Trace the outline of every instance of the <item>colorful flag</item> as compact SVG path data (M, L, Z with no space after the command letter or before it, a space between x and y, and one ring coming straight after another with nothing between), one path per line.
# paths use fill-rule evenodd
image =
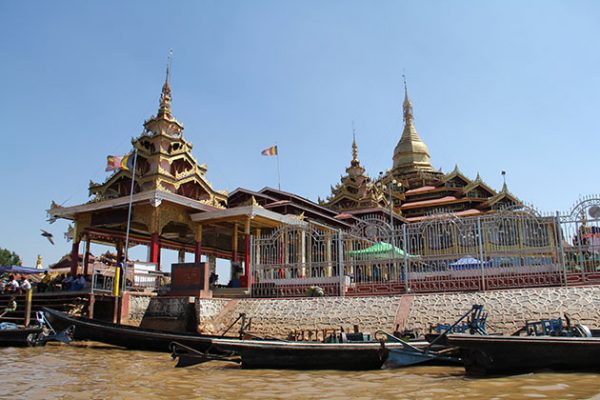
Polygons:
M264 156L276 156L278 153L277 145L276 145L263 150L261 154Z
M133 169L133 157L130 155L126 155L124 156L107 156L107 165L105 171L112 171L121 169L122 170L129 170Z

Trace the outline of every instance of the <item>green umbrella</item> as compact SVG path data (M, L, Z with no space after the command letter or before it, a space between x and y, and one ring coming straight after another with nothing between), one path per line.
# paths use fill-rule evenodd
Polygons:
M361 256L379 259L385 259L390 258L391 253L395 257L404 257L405 253L403 250L388 243L384 242L378 242L365 249L348 251L347 255L355 257L356 256ZM415 257L409 254L408 254L408 257Z

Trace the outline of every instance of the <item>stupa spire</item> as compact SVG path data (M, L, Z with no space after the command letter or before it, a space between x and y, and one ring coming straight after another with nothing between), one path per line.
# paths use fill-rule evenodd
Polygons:
M170 71L172 60L172 55L174 51L170 50L168 60L166 67L166 71L165 82L162 88L159 110L157 116L158 118L162 117L171 120L173 119L171 105L171 101L172 99L171 94L171 90L169 81L170 77Z
M413 112L412 103L409 97L408 92L406 78L404 74L403 76L405 96L403 104L403 116L405 124L412 124L413 122Z
M354 122L352 125L353 140L352 145L352 161L355 162L355 161L358 162L358 151L356 142L355 137L355 133Z
M184 128L182 124L175 119L172 113L171 100L172 102L170 83L170 76L173 50L170 50L166 67L165 78L161 93L159 108L157 114L145 122L144 125L146 131L156 134L163 134L174 137L180 137Z
M427 147L418 134L414 125L413 108L409 95L405 76L403 75L405 97L403 105L404 128L400 139L394 151L393 160L393 173L395 177L404 176L408 174L413 174L419 171L435 172L430 162L429 152Z

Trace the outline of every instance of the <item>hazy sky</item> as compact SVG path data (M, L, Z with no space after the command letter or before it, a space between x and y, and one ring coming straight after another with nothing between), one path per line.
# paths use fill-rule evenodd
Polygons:
M276 159L261 156L259 151L277 142L280 150L282 188L314 200L328 195L351 159L352 120L356 125L360 160L372 177L392 166L392 152L402 133L402 73L406 73L418 131L429 148L433 165L449 172L456 164L472 179L477 173L496 190L502 186L501 170L506 170L509 189L524 201L545 211L568 210L580 195L599 193L597 152L600 146L600 2L586 1L175 1L0 1L0 75L2 79L0 114L2 120L0 246L16 251L30 266L41 253L47 265L71 249L63 237L67 222L47 225L45 211L52 200L68 206L88 201L88 180L103 181L106 155L128 153L131 139L141 133L143 121L156 113L169 49L173 49L172 85L174 114L185 126L184 137L194 143L193 153L199 162L208 164L208 178L216 189L277 187ZM58 242L53 247L39 234L42 228L53 232Z

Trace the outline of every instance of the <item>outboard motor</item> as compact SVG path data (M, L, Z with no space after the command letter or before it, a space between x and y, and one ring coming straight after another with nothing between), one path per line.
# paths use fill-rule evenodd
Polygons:
M580 324L576 324L573 329L573 336L578 337L592 337L592 333L590 329L585 325Z

